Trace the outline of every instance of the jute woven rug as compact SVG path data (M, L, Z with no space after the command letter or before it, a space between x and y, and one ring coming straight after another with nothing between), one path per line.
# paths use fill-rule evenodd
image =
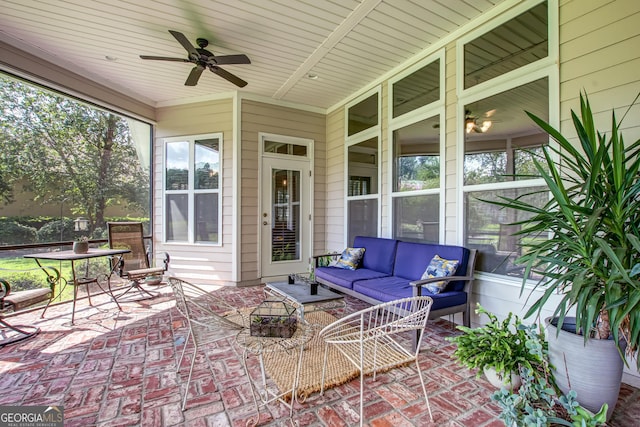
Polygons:
M325 311L318 311L305 314L305 320L312 324L320 326L314 334L310 341L305 345L297 394L299 401L303 401L312 394L320 391L325 348L323 340L318 337L318 331L323 327L335 321L335 317ZM279 352L264 354L265 369L268 377L272 379L280 391L291 390L299 355L298 348L287 352ZM359 376L359 372L334 346L330 346L327 362L327 373L325 379L325 389L343 384ZM290 392L285 398L290 400Z

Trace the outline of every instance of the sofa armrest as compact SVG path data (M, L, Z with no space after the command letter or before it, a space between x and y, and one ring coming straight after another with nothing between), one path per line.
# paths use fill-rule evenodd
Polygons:
M474 280L474 276L448 276L444 277L437 277L426 279L419 280L410 282L410 285L418 287L425 284L443 281L447 282L458 281L463 281Z
M316 268L319 267L319 261L321 258L328 257L337 257L341 256L341 253L339 252L334 252L330 253L320 254L311 257L314 259L314 265Z
M454 281L465 281L469 283L474 280L474 276L448 276L444 277L437 277L426 279L419 280L410 282L410 285L414 287L413 294L415 296L422 296L422 285L437 282L444 281L448 283ZM465 286L465 293L467 290L467 286Z

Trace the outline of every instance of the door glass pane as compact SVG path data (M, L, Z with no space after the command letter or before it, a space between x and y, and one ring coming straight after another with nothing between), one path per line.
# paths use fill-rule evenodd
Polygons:
M188 194L168 194L166 201L166 237L167 241L177 241L188 242Z
M283 154L290 155L305 157L307 156L307 146L303 145L274 141L264 140L264 152L267 153Z
M218 192L215 193L201 193L195 195L195 207L196 229L195 238L196 242L219 243L218 229Z
M271 259L275 262L279 261L300 260L300 255L301 215L300 172L296 171L280 169L272 169L272 183L271 188L273 189L272 198L272 254Z
M180 141L178 142L168 142L166 145L166 190L188 190L189 155L189 142L185 141Z
M219 189L219 172L220 168L219 147L219 142L217 138L212 139L195 140L195 177L194 189Z

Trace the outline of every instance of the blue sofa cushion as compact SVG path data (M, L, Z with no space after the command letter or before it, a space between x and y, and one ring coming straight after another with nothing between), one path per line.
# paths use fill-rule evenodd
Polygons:
M394 268L394 263L398 241L393 239L380 238L374 237L356 236L354 240L354 247L364 247L366 250L361 265L362 268L368 269L384 273L386 275L392 275Z
M396 299L410 297L413 295L413 288L409 283L409 281L395 276L390 277L356 281L353 286L353 290L362 294L380 301L390 301ZM431 310L437 310L444 308L465 304L467 300L467 293L458 291L444 291L438 294L434 294L424 289L422 295L429 296L434 300Z
M463 247L450 245L424 244L399 241L397 245L393 275L413 281L420 280L427 267L435 255L450 260L460 260L454 275L464 276L466 273L469 254L469 250ZM462 291L464 288L464 281L450 282L444 291Z
M334 284L350 289L353 289L353 284L355 281L383 277L387 277L390 275L377 271L364 268L359 268L355 270L349 270L333 267L319 267L315 269L315 275L317 279L323 279Z

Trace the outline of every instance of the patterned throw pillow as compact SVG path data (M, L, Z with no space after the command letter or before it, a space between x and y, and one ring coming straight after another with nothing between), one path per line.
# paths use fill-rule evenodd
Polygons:
M365 248L346 248L342 253L340 258L334 267L352 270L356 270L358 267L361 261L365 251Z
M457 260L450 260L444 259L437 255L435 255L426 269L421 278L421 279L425 279L437 277L444 277L451 276L456 271L459 261ZM434 294L438 294L447 286L447 282L443 281L435 282L424 285L425 288L430 292Z

